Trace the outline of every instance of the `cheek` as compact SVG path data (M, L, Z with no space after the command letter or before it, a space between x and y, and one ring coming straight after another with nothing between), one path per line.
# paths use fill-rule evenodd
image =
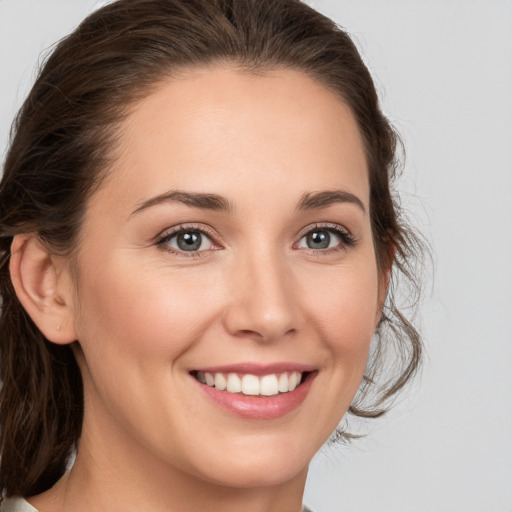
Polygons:
M85 389L88 419L104 426L111 425L111 416L135 435L151 439L159 446L167 446L163 439L169 436L167 430L180 431L179 422L189 414L189 408L184 408L181 398L184 394L183 368L187 360L183 356L196 345L216 314L217 302L210 282L205 283L206 275L200 276L196 273L173 272L165 265L157 265L146 259L143 264L136 263L137 259L128 256L112 259L102 258L102 266L96 265L91 257L89 267L81 269L79 287L81 306L77 330L83 354L81 368ZM152 421L140 422L140 416L147 416ZM156 424L167 425L164 430L155 428Z
M103 358L136 358L139 364L146 362L169 364L192 345L215 314L218 302L211 279L205 272L172 272L162 264L160 268L147 260L141 265L135 265L128 255L110 262L104 257L101 265L95 265L93 261L87 268L83 268L79 285L80 311L78 326L79 340L83 347L85 354L95 352Z
M368 257L368 264L349 265L328 271L329 277L309 274L308 298L309 323L316 326L321 336L325 350L328 354L328 366L337 372L340 388L350 389L355 393L362 377L366 365L370 343L376 327L376 319L380 316L378 294L378 277L376 267L372 259ZM318 283L324 283L324 287L319 287ZM304 289L301 294L307 294Z
M340 348L350 349L351 341L355 342L361 338L366 338L368 334L373 334L378 308L378 283L376 271L370 265L362 268L355 266L348 266L337 272L331 272L328 278L324 280L323 290L317 286L320 279L316 279L317 287L313 286L315 280L313 276L309 288L310 303L327 331L330 333L329 337L336 341Z

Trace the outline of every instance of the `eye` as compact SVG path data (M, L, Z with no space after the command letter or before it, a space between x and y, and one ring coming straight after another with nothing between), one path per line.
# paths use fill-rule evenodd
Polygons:
M333 226L323 226L312 229L302 236L297 245L297 248L303 248L318 251L324 251L330 249L344 249L342 248L353 246L355 242L352 236L340 226L335 225Z
M211 238L203 231L199 229L187 228L182 227L175 231L167 234L158 240L157 244L164 247L172 252L181 253L196 253L210 250L215 248Z

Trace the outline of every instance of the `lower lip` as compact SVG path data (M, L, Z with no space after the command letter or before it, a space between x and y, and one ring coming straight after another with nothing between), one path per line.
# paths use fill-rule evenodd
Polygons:
M232 413L243 418L267 420L280 418L298 408L306 398L317 372L314 372L307 375L306 379L293 391L276 395L266 397L258 396L250 396L222 391L196 381L202 391L219 406Z

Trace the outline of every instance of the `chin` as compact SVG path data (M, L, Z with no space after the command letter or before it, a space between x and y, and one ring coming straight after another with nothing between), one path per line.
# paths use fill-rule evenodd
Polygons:
M260 464L252 464L248 462L242 464L239 462L221 472L221 475L212 475L211 482L226 487L245 489L250 488L259 488L264 487L268 488L281 485L303 474L307 473L308 464L298 466L285 461L279 461L282 463L270 465L266 463Z
M218 485L239 488L247 488L270 487L279 485L306 474L311 459L316 451L312 449L308 450L303 443L287 443L283 443L279 446L270 446L264 439L263 433L261 442L254 438L251 447L235 447L231 450L226 450L222 457L215 457L217 462L202 468L203 477ZM210 459L205 457L202 461Z

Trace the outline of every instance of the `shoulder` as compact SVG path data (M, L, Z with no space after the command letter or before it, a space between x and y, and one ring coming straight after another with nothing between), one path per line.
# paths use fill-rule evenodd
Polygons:
M9 498L5 498L0 504L0 512L39 512L35 508L30 505L26 500L20 497L11 497Z

